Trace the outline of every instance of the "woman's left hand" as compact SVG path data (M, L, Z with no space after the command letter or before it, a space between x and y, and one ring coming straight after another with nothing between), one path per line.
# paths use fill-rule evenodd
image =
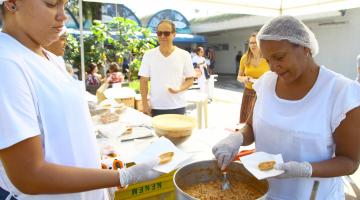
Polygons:
M278 176L275 177L278 178L288 178L311 177L312 173L312 167L310 163L308 162L301 162L291 161L289 162L277 164L274 167L274 169L286 171L284 173Z
M237 76L237 81L242 82L242 80L241 76Z
M244 80L244 83L247 84L251 84L254 82L251 82L251 77L250 76L246 76Z

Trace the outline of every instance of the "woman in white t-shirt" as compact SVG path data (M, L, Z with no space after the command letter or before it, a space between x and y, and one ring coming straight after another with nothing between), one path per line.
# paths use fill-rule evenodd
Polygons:
M133 167L117 171L100 169L99 155L84 91L78 81L74 80L56 60L56 56L42 48L57 40L67 18L64 9L67 0L12 0L6 1L0 0L0 6L2 10L4 22L2 32L0 32L0 131L0 198L24 200L35 199L42 200L101 200L107 198L102 188L121 186L158 177L159 173L151 169L160 161L156 158L148 162L140 163Z
M269 183L269 190L266 196L267 199L309 199L313 188L319 183L315 199L344 199L344 194L341 176L353 174L359 166L360 152L360 85L353 81L322 66L317 65L312 57L318 53L318 44L314 35L302 22L292 16L281 16L272 20L263 26L257 36L261 51L264 57L269 63L271 71L264 74L254 85L257 95L257 99L251 116L242 129L219 142L213 148L213 152L223 170L233 159L241 145L248 145L255 142L256 150L273 154L281 154L285 163L277 163L274 169L283 170L283 174L268 179Z

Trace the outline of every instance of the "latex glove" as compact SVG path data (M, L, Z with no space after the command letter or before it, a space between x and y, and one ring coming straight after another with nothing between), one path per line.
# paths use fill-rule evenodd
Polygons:
M155 158L157 159L150 160L146 162L138 164L132 167L128 168L124 168L119 170L120 182L121 186L124 187L127 185L150 180L154 179L161 175L163 173L153 170L152 168L159 164L160 160L159 158Z
M311 177L312 173L312 167L310 163L308 162L301 162L292 161L284 163L276 164L275 163L274 169L286 171L284 173L278 176L275 177L277 178L292 178L307 177Z
M240 133L231 133L230 135L223 139L213 146L212 151L216 158L218 162L219 167L221 167L221 170L225 170L226 167L232 162L234 158L237 154L241 145L242 145L243 141L243 135Z

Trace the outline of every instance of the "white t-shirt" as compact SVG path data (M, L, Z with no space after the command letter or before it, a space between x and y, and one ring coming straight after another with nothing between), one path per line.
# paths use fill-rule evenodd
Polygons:
M56 56L47 52L50 61L36 54L5 33L0 33L0 96L1 100L0 109L0 150L9 147L28 138L40 135L42 136L44 155L47 162L63 165L90 168L100 168L99 154L96 143L96 139L93 131L91 119L83 90L78 81L74 80L66 71L64 66L57 65ZM53 200L58 199L65 200L95 200L104 199L104 190L97 190L86 192L57 195L26 195L17 190L8 178L4 170L2 163L0 161L0 186L13 194L18 195L17 199L22 200L39 199Z
M204 68L208 67L207 66L205 57L202 57L197 55L193 57L192 60L193 63L196 63L201 71L202 75L201 73L201 77L197 78L199 79L201 78L206 79L205 77Z
M160 51L159 46L146 52L143 57L141 66L139 72L139 76L150 77L150 100L152 108L157 109L175 109L187 106L186 105L185 93L181 92L177 94L173 94L168 91L168 87L179 88L186 78L195 76L190 54L186 51L176 47L174 51L166 58Z
M335 149L335 144L333 138L333 133L340 123L346 117L346 113L360 105L360 85L353 81L322 66L321 65L318 77L314 85L308 93L302 99L293 101L279 98L275 92L276 82L278 76L272 72L265 73L254 85L257 96L253 114L253 128L255 136L255 143L257 151L262 151L274 154L282 154L284 161L299 161L317 162L331 159L334 155ZM269 199L300 199L309 199L313 185L315 179L320 181L317 193L317 199L344 199L344 193L342 183L340 177L334 177L332 178L301 178L283 179L269 178L270 188L268 194Z
M205 75L205 71L204 68L207 68L206 60L205 57L199 56L197 55L193 57L192 62L197 64L201 72L201 76L197 79L199 87L200 87L200 92L207 94L208 94L209 90L208 83Z

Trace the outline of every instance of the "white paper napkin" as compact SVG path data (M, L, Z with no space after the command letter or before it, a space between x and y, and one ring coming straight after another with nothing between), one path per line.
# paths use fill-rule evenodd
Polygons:
M128 134L122 134L120 137L121 141L127 141L135 139L141 139L150 137L154 136L154 131L149 129L145 127L134 127L132 133Z
M115 123L111 123L107 124L100 124L95 127L104 135L109 138L116 139L120 136L127 130L127 126L123 125L125 124Z
M281 174L285 172L281 170L272 169L267 171L263 171L258 168L258 164L262 162L271 161L273 160L277 163L283 163L283 159L281 154L271 154L264 152L256 152L252 154L247 156L241 157L240 159L246 169L258 179L260 180L263 179L270 177L276 176Z
M182 151L175 146L171 141L164 137L161 137L156 140L136 156L134 157L134 161L137 163L141 163L153 158L157 157L162 154L168 152L174 152L173 158L170 162L160 165L155 166L153 169L159 171L159 172L168 173L175 169L182 162L186 160L190 157L190 155Z

